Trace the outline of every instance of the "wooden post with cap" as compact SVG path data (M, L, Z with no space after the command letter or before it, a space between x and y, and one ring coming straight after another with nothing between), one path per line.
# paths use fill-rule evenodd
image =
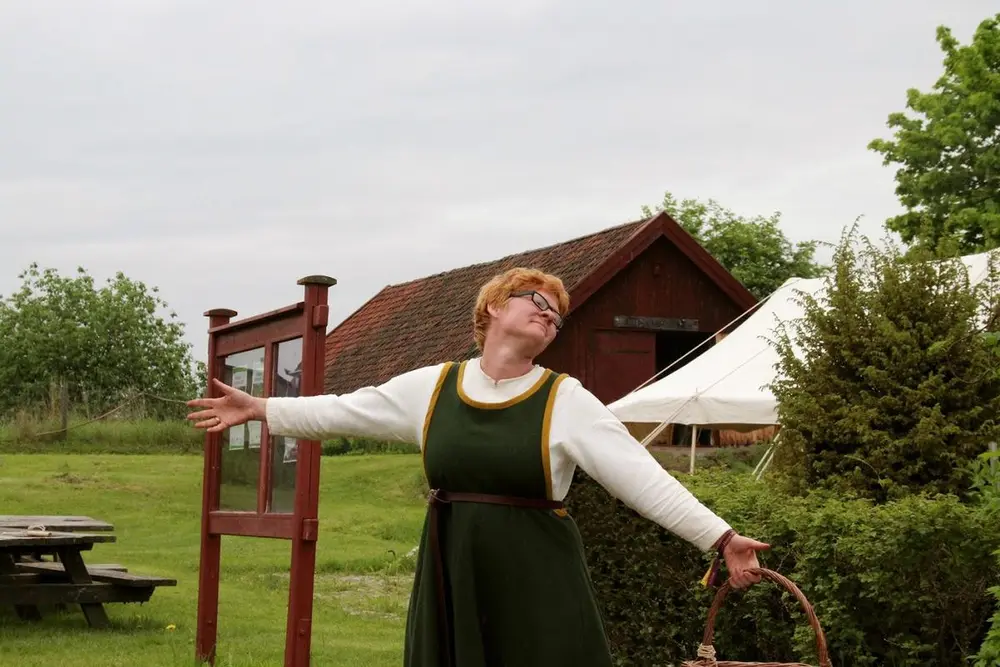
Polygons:
M203 457L203 496L199 576L198 619L196 642L197 659L214 664L216 651L221 547L221 535L210 533L209 526L211 513L219 508L219 494L221 433L206 433ZM219 361L216 352L216 337L210 334L206 361L206 397L217 397L218 392L210 380L220 374ZM209 330L227 324L238 314L235 310L219 308L207 311L203 315L209 318Z
M308 667L310 660L316 546L318 535L318 501L321 458L321 442L299 440L297 446L297 460L294 509L296 532L292 546L285 661L286 667ZM328 289L337 283L334 278L321 275L309 275L297 281L304 289L302 356L302 368L300 396L313 396L323 393L326 329L329 318Z

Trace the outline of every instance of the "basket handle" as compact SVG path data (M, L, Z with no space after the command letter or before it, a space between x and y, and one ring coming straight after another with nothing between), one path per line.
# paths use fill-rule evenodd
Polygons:
M746 571L783 586L794 595L802 606L805 612L810 625L815 633L818 659L821 667L832 667L829 657L825 637L813 608L799 588L791 580L776 572L763 568L748 568ZM709 610L705 631L699 654L714 655L713 641L715 620L725 598L731 588L731 584L728 579L720 587Z

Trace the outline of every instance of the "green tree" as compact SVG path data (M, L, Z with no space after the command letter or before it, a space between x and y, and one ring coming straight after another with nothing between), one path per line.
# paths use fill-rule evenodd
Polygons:
M969 494L973 462L1000 433L997 417L1000 406L1000 362L983 330L992 330L998 307L996 266L981 283L971 284L965 264L958 259L930 261L930 253L904 254L889 242L881 249L864 239L855 250L851 229L835 252L833 268L820 295L801 294L803 317L778 327L773 342L778 354L778 378L772 383L783 431L773 466L798 490L824 488L881 502L917 492Z
M678 201L672 193L666 192L661 203L655 209L643 205L642 212L646 218L660 212L667 212L758 299L766 298L790 277L813 278L822 275L824 268L815 261L816 241L791 243L780 228L780 213L776 212L766 217L758 215L750 218L738 215L712 199L706 202L690 199Z
M167 306L156 287L150 288L119 273L98 288L83 267L72 277L63 276L53 269L41 269L34 262L18 276L23 285L14 294L0 300L0 368L0 414L8 414L16 408L37 407L52 403L53 387L67 384L70 403L96 412L116 405L134 392L147 392L171 398L190 397L197 393L196 374L188 345L183 340L183 326L174 312L161 313ZM149 400L146 405L158 414L176 414L177 405Z
M898 112L889 115L887 125L895 130L893 140L875 139L868 144L870 149L883 155L885 165L897 164L895 191L906 212L888 220L888 227L899 234L904 242L947 252L957 251L964 254L994 248L1000 245L1000 14L979 24L970 45L960 46L948 28L940 26L935 36L944 54L944 71L929 93L908 89L906 106L914 115Z

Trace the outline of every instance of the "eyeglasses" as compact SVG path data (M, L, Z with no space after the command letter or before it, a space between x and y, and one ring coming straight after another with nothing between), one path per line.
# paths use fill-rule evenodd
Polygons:
M554 322L557 330L562 328L564 321L562 315L553 307L549 303L546 298L536 291L531 290L512 293L511 297L530 297L538 309L542 311L552 311L554 318Z

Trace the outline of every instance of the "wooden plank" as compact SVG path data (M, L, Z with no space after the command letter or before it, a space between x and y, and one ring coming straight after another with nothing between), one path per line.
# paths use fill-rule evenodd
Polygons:
M17 572L19 573L7 574L0 574L0 586L18 585L30 583L38 583L41 579L41 574L30 572Z
M114 570L98 570L96 569L91 571L91 577L96 581L106 582L128 587L142 587L173 586L177 586L177 580L172 578L123 572Z
M94 582L88 573L79 550L68 547L59 550L59 557L62 562L71 582L77 585L87 585ZM101 602L91 602L79 601L80 606L88 622L91 627L106 627L110 624L106 612Z
M290 514L258 514L246 512L212 511L208 520L208 529L209 533L284 539L292 539L295 534L295 516Z
M304 310L305 302L301 301L283 307L234 321L229 321L209 328L209 334L219 334L248 329L268 328L277 323L282 323L289 320L298 320Z
M114 528L112 524L86 516L38 515L0 515L0 529L7 528L24 530L31 526L41 525L47 530L67 532L93 531L98 532L106 531L110 533Z
M29 562L17 562L17 568L24 570L29 570L43 572L53 571L61 573L65 572L63 564L59 562L47 561L33 561ZM124 572L128 571L125 566L118 564L87 564L88 571L95 570L114 570Z
M0 606L8 606L12 605L37 609L38 606L46 606L62 604L97 605L115 602L123 603L148 601L155 590L154 586L142 587L126 587L103 582L93 582L88 584L56 583L9 586L0 587Z
M87 573L93 581L97 581L128 586L177 586L176 579L158 576L129 573L120 565L113 569L92 565L86 567ZM46 563L18 563L18 569L22 571L52 574L64 574L65 570L62 563L44 562Z
M120 564L110 563L108 564L99 564L87 565L88 570L109 570L114 571L127 572L127 567Z
M676 318L639 316L629 315L614 315L612 324L617 328L629 328L660 331L699 331L699 321L695 318Z
M34 548L76 546L90 546L96 543L107 543L116 541L116 536L105 534L74 533L51 531L36 532L32 531L0 529L0 550L12 547L27 547Z
M302 335L302 310L289 312L285 319L279 319L268 323L265 328L255 329L229 329L228 327L239 324L226 325L228 330L218 332L216 343L216 354L221 357L226 357L233 354L266 346L269 342L279 342L290 339L296 338Z

